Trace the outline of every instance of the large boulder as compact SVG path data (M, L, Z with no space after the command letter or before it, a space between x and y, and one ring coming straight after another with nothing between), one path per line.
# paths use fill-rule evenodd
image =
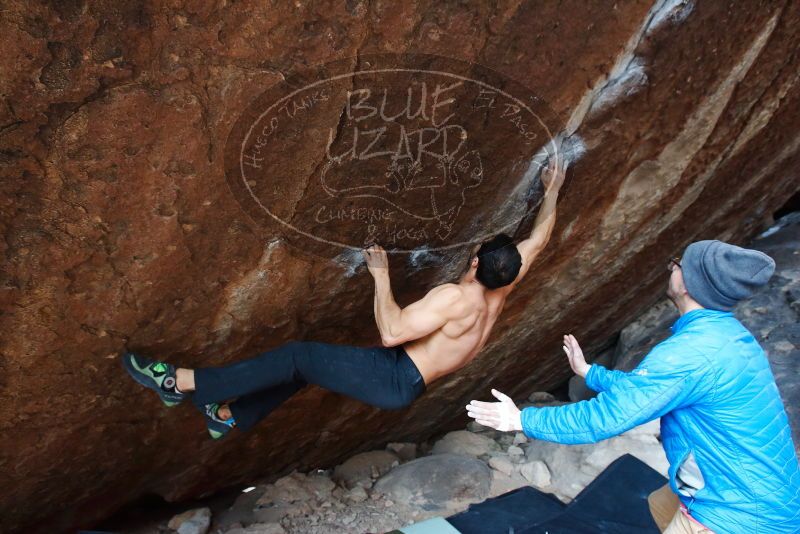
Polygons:
M377 481L374 487L375 492L387 496L395 501L415 505L427 510L439 508L454 508L469 503L482 501L488 496L492 478L491 471L484 462L470 457L454 454L437 454L410 461L394 469Z
M357 485L364 485L370 488L373 480L381 476L399 464L400 459L397 455L389 451L369 451L352 456L342 464L336 467L333 474L333 479L349 489Z
M538 488L542 488L550 485L551 481L551 474L545 463L537 460L536 460L520 465L520 474L532 485Z
M211 512L209 508L200 508L185 512L175 516L169 521L168 526L171 529L178 532L178 534L206 534L211 524Z
M0 235L0 451L0 531L56 532L91 526L127 503L153 494L170 501L194 498L262 476L333 467L355 451L383 448L387 442L420 441L464 425L466 403L494 387L511 395L550 390L571 375L560 348L562 334L572 331L592 354L665 291L665 262L693 240L716 237L739 243L754 235L797 187L800 113L797 44L800 4L786 1L744 10L736 0L709 2L618 1L612 10L603 2L294 2L38 1L6 0L0 15ZM245 436L234 432L222 442L209 441L202 418L190 405L168 409L123 373L117 355L129 348L188 367L228 364L295 339L364 345L380 343L373 321L373 287L356 246L378 233L385 245L405 248L390 258L394 295L405 306L437 283L458 279L474 240L501 229L519 238L529 233L541 195L538 171L543 147L561 144L571 164L551 242L509 301L484 351L468 367L434 384L408 409L382 411L314 386L301 391ZM365 169L332 165L354 139L353 112L341 95L373 81L376 96L385 85L367 74L424 72L426 80L408 74L406 88L444 89L437 66L461 62L459 95L493 81L476 99L439 99L437 110L456 109L448 140L466 140L471 151L421 170L406 158L393 168L381 157L358 159ZM284 91L273 112L249 117L288 127L271 138L269 124L251 131L241 121L261 105L264 90ZM292 91L323 75L330 61L337 61L337 92L322 90L292 98ZM420 141L435 106L432 100L406 123ZM253 132L249 139L265 149L236 158L236 135ZM377 53L401 54L410 69L383 69ZM541 107L541 124L505 100L520 93L526 106ZM236 162L264 172L258 178L236 180L228 173ZM378 194L353 200L347 191L349 177ZM369 121L399 112L394 106ZM316 209L323 199L336 209Z
M435 443L431 452L434 454L458 454L476 457L488 454L491 452L500 450L500 446L490 437L464 430L458 430L447 434Z

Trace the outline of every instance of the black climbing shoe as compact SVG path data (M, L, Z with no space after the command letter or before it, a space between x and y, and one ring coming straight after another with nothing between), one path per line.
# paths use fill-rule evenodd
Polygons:
M205 418L208 431L213 439L218 439L222 437L235 426L235 422L233 418L225 420L221 419L218 415L219 404L215 403L204 405L203 413Z
M140 384L157 392L164 404L171 407L176 405L183 401L189 394L178 392L176 388L176 380L175 367L169 363L153 361L133 353L129 352L122 355L123 364L130 375Z

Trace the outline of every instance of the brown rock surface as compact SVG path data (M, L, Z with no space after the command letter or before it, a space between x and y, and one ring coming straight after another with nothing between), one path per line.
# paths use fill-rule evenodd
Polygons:
M258 476L333 465L357 451L379 448L389 441L419 440L466 421L461 405L492 386L511 394L551 388L571 375L558 349L562 332L577 332L590 353L663 293L665 260L693 240L713 237L739 242L752 235L797 188L800 159L799 4L791 1L735 2L619 1L614 8L575 0L548 3L332 2L26 2L8 0L0 10L0 226L3 263L0 272L0 531L53 532L91 523L148 492L172 500L197 496ZM511 299L486 349L472 365L436 384L406 412L383 412L314 387L301 392L249 435L212 443L191 406L168 410L124 375L115 356L126 347L164 356L187 367L230 362L293 338L364 345L379 341L372 319L372 282L362 269L301 250L274 228L253 224L226 185L224 154L227 135L252 100L270 86L308 65L384 52L435 54L490 66L546 101L559 119L556 130L578 149L559 206L559 222L546 252ZM454 261L419 264L402 255L392 257L394 289L400 304L411 302L433 284L453 278L466 258L464 248L450 250ZM294 153L271 153L271 164L311 165L296 183L278 182L288 190L308 184L322 153L318 143L294 163ZM463 211L454 236L470 240L467 222L495 216L499 196ZM510 230L521 235L530 228L530 216ZM521 172L508 175L506 189L519 182Z

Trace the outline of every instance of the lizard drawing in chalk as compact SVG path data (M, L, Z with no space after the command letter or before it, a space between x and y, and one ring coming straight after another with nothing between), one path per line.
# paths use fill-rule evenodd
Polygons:
M346 187L338 186L330 174L343 165L336 159L330 159L323 167L321 175L322 188L333 198L375 198L385 202L408 216L424 221L436 221L438 225L436 232L441 239L446 238L452 231L454 223L466 201L467 191L480 185L483 180L483 167L480 154L477 150L471 150L460 156L439 157L435 164L436 171L432 173L425 173L423 166L419 161L412 158L391 158L384 176L386 180L381 183L361 185ZM428 190L429 203L409 202L407 193L421 190Z

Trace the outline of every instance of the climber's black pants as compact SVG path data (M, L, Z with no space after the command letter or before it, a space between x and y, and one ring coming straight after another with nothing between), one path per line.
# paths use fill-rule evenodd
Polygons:
M236 398L229 406L239 429L248 430L306 384L314 384L383 409L399 409L407 406L426 390L424 380L414 363L401 346L389 348L379 347L366 348L313 342L292 342L249 359L224 366L194 369L195 389L191 399L199 407L212 402L221 403Z

